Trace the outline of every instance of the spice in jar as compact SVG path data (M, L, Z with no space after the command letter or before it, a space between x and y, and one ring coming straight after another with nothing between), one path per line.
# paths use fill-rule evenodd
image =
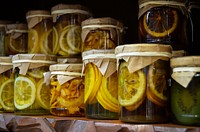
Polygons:
M0 110L4 112L14 112L14 75L12 71L13 65L12 66L12 61L11 57L0 57Z
M188 53L188 43L186 29L187 20L188 14L187 10L185 6L185 0L139 0L139 3L138 24L139 30L138 28L139 35L139 39L140 43L147 43L168 44L172 46L173 50L184 50Z
M171 101L172 121L175 123L185 125L195 125L199 126L200 124L200 73L200 57L198 56L185 56L183 57L172 58L171 61L171 67L173 71L172 75L171 76Z
M82 45L81 34L81 22L86 19L91 17L92 16L88 8L84 6L76 4L70 4L72 5L64 4L59 4L53 7L52 6L51 13L53 18L54 26L53 31L55 35L53 35L54 42L53 53L54 54L59 56L72 57L77 57L77 56L81 57L81 49Z
M115 47L122 43L122 38L123 26L122 22L119 21L109 17L106 17L102 18L95 18L87 19L82 22L82 39L83 43L82 47L82 51L85 51L93 49L115 49Z
M5 44L5 55L13 55L21 53L24 54L22 53L27 53L28 39L28 29L27 24L23 23L19 23L17 24L10 24L6 25L6 29Z
M115 52L117 60L118 68L118 98L120 106L120 115L119 119L124 122L143 123L156 123L167 122L169 119L169 86L168 82L170 78L170 69L169 60L171 56L172 49L170 45L156 44L126 44L128 45L123 45L116 47Z
M49 71L49 66L56 63L56 57L51 55L39 54L17 54L12 57L13 69L15 74L14 91L14 98L15 114L26 115L38 115L49 114L50 104L50 88L48 84L48 81L46 81L44 76L46 75L45 73Z
M117 88L118 90L117 80L116 59L114 54L114 50L89 50L82 53L83 58L84 70L85 78L84 85L85 83L85 88L84 101L86 109L86 118L105 119L118 119L119 117L119 109L118 98L117 100L118 95Z
M78 63L80 64L59 64L51 65L50 68L51 75L50 80L50 112L52 115L61 116L85 116L84 96L84 77L81 72L82 70L82 64Z
M53 35L56 35L52 33L53 29L53 22L50 11L42 10L31 10L26 13L26 18L28 26L28 53L41 54L53 54Z

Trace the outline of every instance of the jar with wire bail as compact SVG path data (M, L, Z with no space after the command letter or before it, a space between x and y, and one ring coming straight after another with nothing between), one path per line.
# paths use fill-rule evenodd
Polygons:
M169 121L169 84L168 82L170 78L170 61L172 49L170 45L158 44L127 44L116 47L115 52L117 60L118 78L118 98L120 106L120 112L119 119L124 122L141 123L158 123L165 122Z
M172 75L171 76L172 79L171 84L171 101L172 121L175 123L185 125L195 125L199 126L200 124L200 73L200 56L183 56L185 57L181 57L173 58L171 60L171 67L173 71Z
M185 6L185 4L186 0L139 0L138 2L139 6L138 21L138 28L139 42L142 43L148 43L167 44L172 46L173 50L184 50L188 52L189 45L187 36L186 27L188 16L188 12Z
M11 55L27 53L28 41L28 28L26 23L17 23L15 24L7 24L6 27L5 45L4 47L5 49L5 54L6 56Z
M114 50L87 50L89 51L85 51L82 53L83 61L83 69L85 76L85 80L84 82L85 86L84 101L86 109L86 117L88 118L101 119L118 119L119 115L119 111L118 98L117 100L118 95L117 88L118 90L117 79L116 60L114 52Z
M79 63L74 64L70 63L72 64L55 64L50 66L50 70L51 74L50 79L50 111L52 115L61 116L85 116L84 96L84 76L82 73L82 63L77 64Z
M14 75L12 71L13 66L12 63L12 58L10 57L0 57L0 111L3 112L14 112Z
M48 75L47 72L49 72L49 66L56 63L56 57L51 55L39 54L17 54L12 57L13 69L15 74L14 91L14 103L15 109L14 113L16 114L23 115L41 115L48 114L50 113L49 108L50 110L50 89L47 78L48 77L44 77Z
M52 19L51 12L46 10L29 10L26 14L26 18L28 26L28 53L33 54L53 54L53 44L55 43L53 40L53 35L55 36L55 34L53 34L53 21Z
M53 54L60 56L71 57L77 57L77 56L81 57L81 49L82 45L81 34L81 23L82 21L91 17L92 17L92 15L87 7L77 4L57 4L51 8L51 12L53 19L54 24L53 28L54 36L53 35L54 43Z
M82 51L85 51L93 49L113 49L120 44L122 44L123 28L123 23L118 20L115 19L110 17L105 17L101 18L95 18L87 19L82 22L82 39L83 43L82 47Z

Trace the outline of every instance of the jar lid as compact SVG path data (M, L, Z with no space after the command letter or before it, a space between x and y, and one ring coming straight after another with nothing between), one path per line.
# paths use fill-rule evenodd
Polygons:
M62 64L75 63L82 63L82 58L78 57L80 58L76 57L78 58L74 58L62 57L61 57L58 56L57 59L57 63Z
M179 57L186 56L187 55L186 51L182 50L175 50L177 51L172 51L172 57Z
M105 59L116 59L114 52L114 49L108 49L110 50L106 49L108 50L90 50L82 52L82 60L85 61L83 60L94 59L100 59L98 58Z
M170 60L170 64L172 68L177 67L187 67L191 66L194 67L198 66L199 68L200 64L200 56L184 56L182 57L173 58Z
M50 11L44 10L31 10L27 12L26 15L26 19L34 17L51 17L51 15Z
M141 5L145 3L154 4L152 3L157 4L162 4L163 2L167 3L165 2L173 3L174 3L174 4L178 2L179 3L185 3L188 1L186 0L152 0L154 1L150 0L138 0L138 4Z
M10 57L0 57L0 65L12 65L12 58Z
M8 24L14 23L12 21L6 20L0 20L0 27L4 27Z
M107 25L108 27L115 26L121 29L123 28L123 23L113 18L109 17L105 17L101 18L92 18L84 20L81 24L82 26L82 28L91 28L89 27L93 28L98 25Z
M81 72L82 70L83 63L82 65L82 63L78 64L79 63L75 64L56 64L50 65L49 69L51 72L54 71L61 71L76 72Z
M6 27L7 32L6 33L16 32L27 33L28 32L28 28L27 24L23 23L18 23L16 24L7 24Z
M158 44L150 44L145 43L141 44L129 44L121 45L116 47L115 50L116 57L123 56L158 56L169 57L170 59L172 51L172 47L170 45Z
M27 63L25 62L34 63L44 63L51 64L56 63L56 56L52 55L40 54L16 54L18 55L14 55L12 58L12 63Z
M64 14L77 13L89 15L91 15L89 9L86 7L82 5L78 4L58 4L56 5L51 8L51 14Z

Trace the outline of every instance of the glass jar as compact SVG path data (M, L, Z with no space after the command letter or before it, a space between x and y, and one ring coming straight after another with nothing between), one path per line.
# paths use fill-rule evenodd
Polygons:
M17 23L19 24L10 24L6 25L6 29L5 44L5 54L8 55L13 55L21 53L24 54L22 53L27 53L28 35L28 29L27 24L21 23Z
M187 32L189 43L189 55L200 55L200 50L199 46L200 42L199 36L200 26L200 1L198 0L188 0L189 2L187 3L189 3L187 7L187 8L189 12L189 16L187 24Z
M170 78L170 67L169 60L171 56L172 49L170 45L158 44L129 44L116 47L115 52L117 60L118 68L118 98L120 106L120 115L119 119L124 122L141 123L160 123L169 121L169 86L168 81Z
M0 57L0 110L4 112L14 112L14 75L12 71L13 65L12 66L12 61L11 57Z
M118 95L117 88L118 90L117 80L116 59L114 54L114 50L89 50L82 53L83 59L85 79L84 83L85 85L84 101L86 109L86 117L88 118L101 119L118 119L119 117L119 111L118 98L117 100Z
M47 74L44 74L49 71L49 66L56 63L56 57L51 55L39 54L17 54L12 57L13 69L15 74L14 93L14 101L15 111L14 109L15 114L26 115L40 115L49 114L50 102L50 88L48 84L48 81L43 77Z
M51 77L50 78L50 89L51 93L50 98L50 111L52 115L61 116L85 116L84 96L84 77L81 72L82 70L82 64L56 64L50 66Z
M123 24L117 20L114 19L109 17L106 17L102 18L95 18L87 19L82 22L82 39L83 43L82 47L82 51L85 51L93 49L115 49L115 47L122 43L122 38Z
M54 26L53 31L55 35L53 36L54 42L53 54L60 56L71 57L77 57L77 56L81 57L81 49L82 45L81 34L81 22L86 19L91 17L92 16L89 10L85 7L81 5L74 4L70 5L66 4L59 4L53 7L52 6L51 13L53 18Z
M5 51L4 44L5 40L4 42L5 39L6 31L6 26L7 24L11 24L11 21L4 20L0 20L0 56L5 56Z
M37 54L53 54L53 35L56 35L52 33L53 27L53 22L50 11L42 10L31 10L26 13L26 18L28 26L28 53Z
M172 58L170 63L173 70L173 72L171 76L172 79L171 84L171 102L172 120L174 123L186 125L195 125L199 126L200 124L200 73L200 56L186 56L184 57Z
M164 44L168 44L172 46L173 50L184 50L188 53L188 42L186 30L186 26L188 14L187 10L185 6L185 0L140 0L138 1L139 5L138 22L139 42L142 43L155 43L160 44L158 43Z

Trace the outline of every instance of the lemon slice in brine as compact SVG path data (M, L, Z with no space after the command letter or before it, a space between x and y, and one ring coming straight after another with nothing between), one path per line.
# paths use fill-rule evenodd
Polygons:
M14 109L14 79L9 79L4 82L2 84L0 88L0 103L5 110L9 111L13 111Z
M122 62L120 65L119 69L118 78L118 86L119 84L118 91L118 99L121 106L128 106L132 105L136 103L140 100L144 98L146 89L146 79L145 75L142 70L139 70L133 73L130 73L127 67L127 63L126 62Z
M52 33L52 29L48 30L47 32L45 32L41 35L40 42L40 49L43 54L52 54L53 48L53 43L52 39L53 41Z
M172 9L162 9L162 11L159 9L155 9L152 11L150 11L144 15L143 24L144 24L144 28L148 34L149 34L155 37L162 37L166 36L170 34L176 29L178 21L178 15L176 10Z
M46 84L44 81L43 77L37 84L37 86L36 99L40 106L44 109L48 110L50 107L50 87L47 85Z
M20 110L28 108L30 106L34 103L36 96L36 83L33 81L35 80L24 76L19 76L15 79L14 86L14 104L16 108Z
M29 29L28 34L28 53L39 53L39 49L40 47L38 43L39 39L37 31L34 29Z

